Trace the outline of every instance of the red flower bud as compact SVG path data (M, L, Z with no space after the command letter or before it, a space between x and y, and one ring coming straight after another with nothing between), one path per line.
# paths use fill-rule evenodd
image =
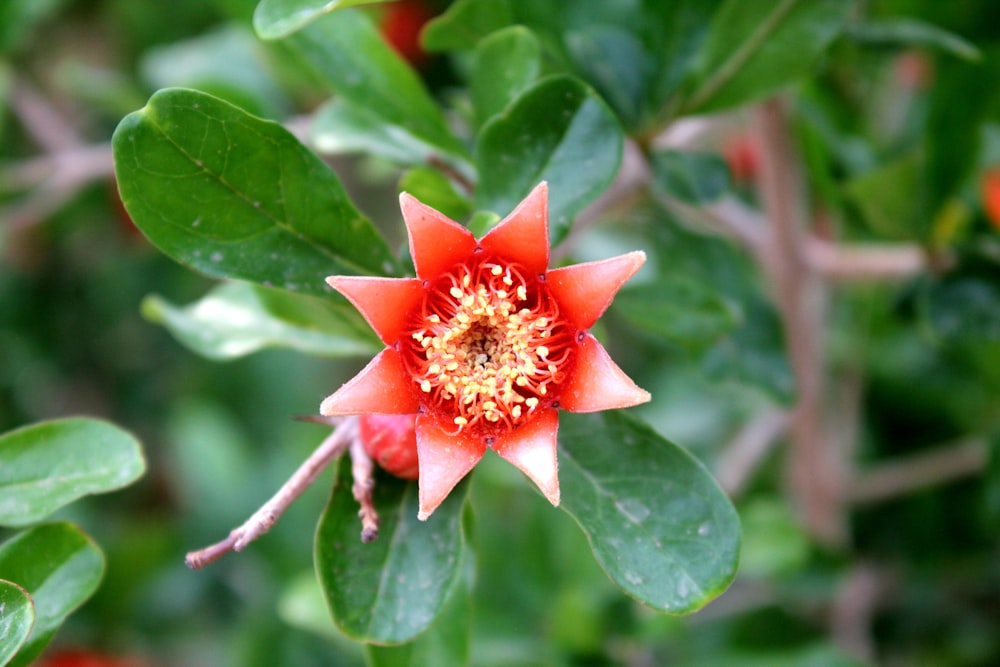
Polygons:
M382 414L364 414L359 417L360 437L366 452L376 463L389 472L403 479L417 479L419 470L417 454L415 427L416 415Z
M992 167L985 172L981 180L980 187L983 206L986 216L993 225L1000 231L1000 167Z

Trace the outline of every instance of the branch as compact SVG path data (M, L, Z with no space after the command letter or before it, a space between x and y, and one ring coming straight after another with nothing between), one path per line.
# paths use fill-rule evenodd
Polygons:
M841 544L846 538L846 524L840 494L842 472L840 463L830 450L823 423L823 342L825 289L822 283L807 261L804 222L807 218L802 201L803 192L798 165L788 126L787 110L781 100L775 99L761 105L757 111L756 120L763 147L760 186L765 211L769 222L770 242L763 268L769 272L774 287L777 306L781 314L787 348L797 387L797 400L791 420L791 446L788 459L788 479L792 496L810 533L828 544Z
M977 474L985 468L988 458L988 449L986 441L973 439L915 454L873 467L868 470L858 472L848 490L848 496L851 502L861 504L879 502L965 477Z
M374 462L366 452L360 439L355 439L350 448L350 454L352 462L352 474L353 480L352 493L360 508L358 514L362 524L361 539L365 544L377 540L380 520L374 505L372 494L374 487Z
M789 426L789 414L783 410L769 407L744 426L721 454L717 467L716 476L720 485L730 497L734 497L740 494L758 467Z
M317 447L304 463L300 466L271 499L260 508L243 524L232 531L224 540L205 548L187 554L185 561L190 569L200 569L219 559L231 551L242 551L254 540L266 533L277 521L294 500L298 498L333 460L345 452L358 437L357 418L339 419L339 427Z
M10 105L25 130L40 147L51 153L58 152L79 146L81 142L76 129L66 120L61 112L53 105L30 83L23 77L17 76L13 81L10 94Z
M913 243L883 244L863 244L849 245L832 243L811 237L805 247L805 257L811 269L831 280L847 281L870 280L894 280L905 279L924 272L931 268L930 258L923 247Z

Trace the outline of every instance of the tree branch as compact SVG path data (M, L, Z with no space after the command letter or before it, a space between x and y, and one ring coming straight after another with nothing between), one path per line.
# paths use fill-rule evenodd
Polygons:
M848 488L848 497L851 502L859 504L875 503L976 474L985 468L988 457L987 443L979 439L971 439L912 455L858 472Z
M760 186L765 211L769 222L770 242L763 268L771 276L778 308L781 313L786 343L797 387L797 399L791 421L791 446L788 458L788 480L791 494L807 529L814 537L828 544L842 544L846 539L846 525L841 496L842 463L830 451L823 424L823 339L826 295L823 285L807 260L804 222L807 218L802 200L803 192L798 166L788 127L787 110L779 98L761 104L756 113L756 120L763 147Z
M317 447L307 459L282 486L275 495L240 526L234 529L224 540L205 548L187 554L185 561L190 569L200 569L219 559L231 551L242 551L251 542L264 534L274 525L295 499L301 495L333 460L345 452L358 437L357 417L339 420L339 427Z

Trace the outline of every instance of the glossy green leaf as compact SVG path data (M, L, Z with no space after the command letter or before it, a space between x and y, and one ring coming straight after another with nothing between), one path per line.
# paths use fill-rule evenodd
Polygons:
M381 474L376 480L374 500L381 521L378 540L366 544L361 542L357 504L351 492L352 481L349 461L340 460L333 495L320 520L316 535L315 560L318 575L335 624L347 635L357 640L381 644L407 643L426 630L442 612L459 579L465 544L462 522L462 512L467 486L463 484L454 491L425 523L417 520L417 484Z
M509 0L457 0L442 14L429 22L425 27L421 37L422 46L430 51L468 50L474 48L481 38L512 23L512 18Z
M431 628L412 642L397 646L382 646L371 644L365 647L369 667L423 667L431 665L446 665L450 667L461 667L469 662L471 622L474 612L468 583L463 579L452 594L444 610Z
M1000 269L989 275L948 276L928 286L924 299L924 306L929 324L935 334L945 339L990 342L1000 341Z
M423 203L439 211L454 220L462 220L471 213L471 203L468 198L458 193L451 181L439 171L428 167L416 167L406 172L402 178L399 185L400 191L409 193Z
M388 0L260 0L253 15L254 29L262 39L277 39L288 35L302 28L312 21L326 13L355 6L385 2Z
M241 282L228 282L217 286L200 300L185 307L178 307L155 295L145 298L141 310L147 319L165 326L179 341L199 354L212 359L223 360L244 356L268 347L284 347L322 356L353 356L377 352L381 348L367 326L354 311L336 302L264 288Z
M685 202L695 204L711 202L720 198L729 191L731 184L729 170L724 159L716 153L666 150L657 152L652 156L651 165L655 187L665 194Z
M714 15L709 33L701 49L692 77L692 88L683 105L684 113L720 110L762 97L808 73L816 60L840 32L852 10L854 3L850 0L781 0L774 2L747 2L743 0L728 0Z
M386 43L370 20L357 10L342 10L318 20L287 38L285 42L350 105L353 122L364 127L377 123L385 126L384 133L406 132L406 143L412 142L411 137L436 149L440 158L456 166L467 162L467 150L448 128L443 113L410 66Z
M693 351L701 350L717 341L735 328L740 321L739 311L703 282L679 276L674 278L659 278L656 283L643 285L627 289L619 293L614 302L614 308L636 327L661 339Z
M144 473L145 464L139 444L132 435L107 422L89 418L65 418L31 425L0 436L0 525L19 526L40 521L61 507L85 495L116 490L131 483Z
M30 528L16 535L0 545L0 578L16 583L30 594L34 603L35 623L30 636L10 665L14 667L23 667L29 664L41 653L65 618L94 593L103 575L105 558L88 536L70 523L53 523Z
M280 125L256 118L217 98L191 90L169 89L156 92L144 108L124 118L115 132L113 142L116 174L122 199L134 222L158 248L174 259L210 276L236 278L323 296L330 294L322 279L329 274L382 274L394 270L394 261L378 231L352 204L334 173Z
M929 23L909 17L895 17L877 20L869 20L848 27L847 34L852 38L862 43L880 45L933 48L965 60L974 61L978 60L983 56L976 46L960 36Z
M506 109L508 105L533 83L541 70L541 47L536 37L527 29L522 26L510 26L486 37L475 48L470 84L470 91L477 120L481 124Z
M478 138L476 156L480 179L477 195L477 207L506 216L542 180L549 184L549 217L554 242L560 240L567 232L575 215L600 195L614 179L620 164L623 147L623 134L618 122L601 100L581 82L567 76L555 76L543 80L526 91L502 114L485 125Z
M695 611L723 592L735 576L740 546L740 527L738 517L731 503L702 464L685 451L659 436L649 427L620 411L585 415L560 415L560 463L561 507L574 518L586 534L597 559L612 580L629 595L655 609L673 614L683 614Z
M711 16L719 4L718 0L604 0L598 3L587 0L533 0L510 4L515 21L535 31L553 57L565 68L591 85L616 113L624 126L631 131L657 124L657 116L663 114L665 104L689 69L703 39Z
M26 590L12 582L0 579L0 666L7 665L27 639L34 623L35 614L32 599Z

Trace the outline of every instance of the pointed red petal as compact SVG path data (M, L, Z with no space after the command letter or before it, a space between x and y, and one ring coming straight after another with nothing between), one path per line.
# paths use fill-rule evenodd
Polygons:
M542 182L534 188L518 207L480 240L480 245L487 254L500 257L510 262L517 262L524 266L532 273L544 273L548 267L549 257L548 218L548 183Z
M399 353L390 347L380 353L363 369L353 378L321 403L320 413L325 416L334 416L370 413L393 414L403 414L416 413L419 407L415 394L413 381L405 369Z
M376 332L384 343L391 346L402 336L409 314L418 307L424 294L421 280L373 277L332 276L326 279L328 284L347 298L361 313Z
M576 366L572 376L563 388L560 397L560 407L572 412L592 412L629 407L649 401L651 397L649 393L639 387L616 365L602 345L590 333L585 335L577 350Z
M548 272L547 283L560 308L563 317L570 320L577 329L589 329L604 312L610 304L618 291L639 269L645 261L645 252L637 251L605 260L578 264L552 270Z
M434 209L423 204L407 193L401 193L400 198L400 206L408 232L410 249L417 274L421 279L432 280L451 268L457 263L467 260L476 248L476 241L473 235L464 227Z
M559 506L560 494L557 472L557 444L558 412L554 409L544 409L536 418L498 440L493 449L501 456L514 465L533 481L553 506Z
M416 434L419 469L418 486L418 498L419 504L418 519L425 521L444 500L454 487L479 461L487 448L481 438L469 435L467 431L456 432L443 428L437 418L431 415L419 415L416 424Z

